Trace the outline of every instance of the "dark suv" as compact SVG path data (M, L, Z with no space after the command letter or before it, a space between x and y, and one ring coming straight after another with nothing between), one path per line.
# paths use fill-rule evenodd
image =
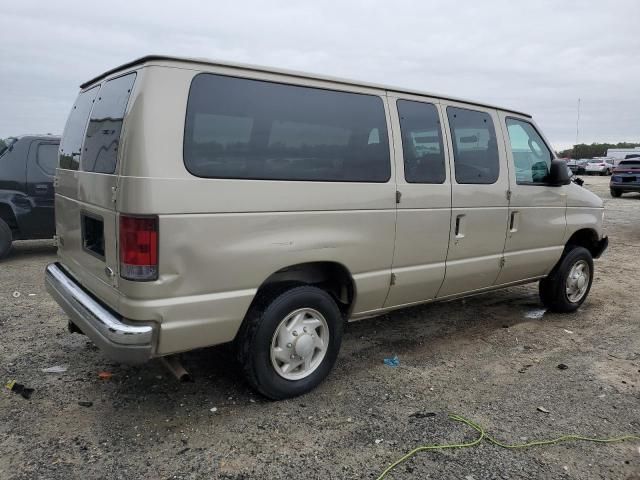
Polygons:
M54 206L54 189L53 182L57 162L60 137L47 135L26 135L4 139L4 146L0 145L0 259L8 254L13 240L52 238L55 233Z

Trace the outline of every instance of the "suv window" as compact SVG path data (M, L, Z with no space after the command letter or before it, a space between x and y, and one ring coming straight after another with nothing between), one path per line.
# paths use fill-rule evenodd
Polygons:
M87 129L82 157L82 170L92 172L111 174L115 172L120 135L125 112L132 87L136 77L136 73L131 73L106 82L101 88L93 108Z
M187 170L195 176L216 178L361 182L387 182L390 177L390 160L386 119L382 99L376 96L305 87L202 73L194 77L189 94L185 126L184 160Z
M69 115L60 145L59 168L74 170L78 170L82 144L89 115L95 98L100 88L94 87L86 91L80 93Z
M512 153L515 170L516 184L535 184L544 183L549 172L551 161L553 157L550 151L532 124L522 120L507 117L506 122Z
M639 169L640 167L640 158L637 160L623 160L619 162L618 167L619 168L628 168Z
M460 184L492 184L496 182L499 176L499 156L495 128L489 113L449 106L446 111L452 136L456 182Z
M403 150L405 178L408 183L443 183L446 177L445 168L444 150L440 123L437 108L432 104L414 101L398 100L397 105L400 123Z
M48 143L39 143L36 154L36 163L43 173L44 173L48 176L54 176L58 158L58 144Z

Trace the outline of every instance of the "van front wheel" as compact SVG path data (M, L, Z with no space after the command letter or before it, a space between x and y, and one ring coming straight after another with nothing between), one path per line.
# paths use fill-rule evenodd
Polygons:
M286 291L270 299L265 299L249 312L237 339L237 353L247 381L256 390L268 398L276 400L298 396L311 390L324 380L331 370L337 358L341 343L343 326L343 318L333 298L323 290L312 286L299 286Z
M563 313L573 312L579 308L585 300L591 288L593 277L593 260L591 254L585 247L574 247L565 254L549 276L541 280L539 286L539 293L543 304L551 311Z

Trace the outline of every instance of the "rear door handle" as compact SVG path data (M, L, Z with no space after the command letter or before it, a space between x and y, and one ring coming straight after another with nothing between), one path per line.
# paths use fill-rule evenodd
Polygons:
M517 211L512 211L510 217L509 229L510 233L514 233L518 231L519 221L519 212Z
M458 239L464 238L465 234L464 233L464 220L465 216L466 215L462 214L456 217L455 228L455 238Z

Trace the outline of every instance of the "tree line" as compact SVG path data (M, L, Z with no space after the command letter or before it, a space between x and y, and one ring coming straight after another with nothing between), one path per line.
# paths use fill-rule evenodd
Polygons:
M571 158L575 159L584 158L589 158L606 156L607 150L613 148L632 148L640 146L640 143L620 142L616 144L602 143L592 143L591 145L583 144L574 145L572 148L558 152L558 156L562 158Z

